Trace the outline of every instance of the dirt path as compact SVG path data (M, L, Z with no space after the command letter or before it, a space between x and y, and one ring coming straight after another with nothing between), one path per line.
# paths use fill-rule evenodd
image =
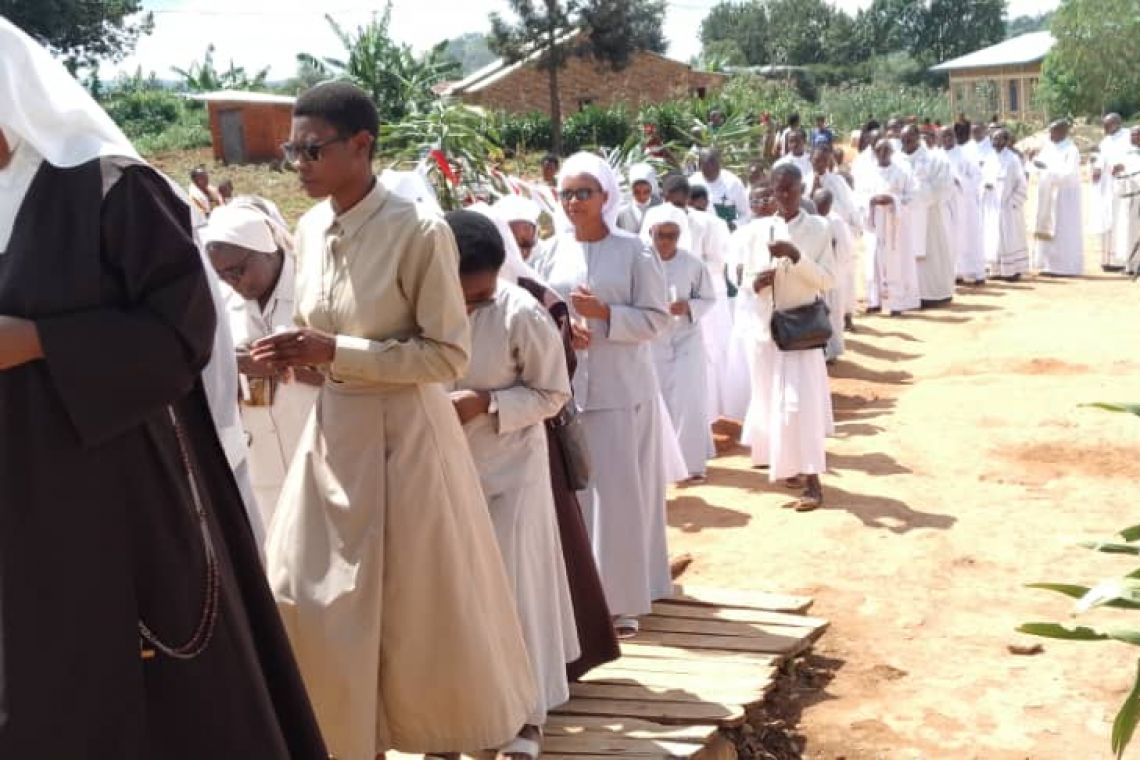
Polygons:
M671 550L695 556L685 581L812 594L816 613L834 624L817 649L818 663L834 670L834 680L808 700L800 721L808 758L1054 758L1067 760L1108 757L1111 721L1135 673L1137 652L1124 645L1045 642L1045 653L1031 657L1010 655L1007 644L1033 641L1012 630L1024 620L1063 620L1071 607L1061 596L1020 588L1030 581L1092 581L1131 569L1136 564L1071 546L1075 539L1105 536L1140 519L1140 419L1078 408L1079 402L1140 399L1140 285L1092 273L1083 280L1039 280L961 290L951 309L897 318L863 317L833 375L838 436L830 442L826 508L806 515L782 508L788 492L750 468L742 449L714 460L709 485L675 492L669 511ZM1126 613L1121 623L1140 627L1140 615Z

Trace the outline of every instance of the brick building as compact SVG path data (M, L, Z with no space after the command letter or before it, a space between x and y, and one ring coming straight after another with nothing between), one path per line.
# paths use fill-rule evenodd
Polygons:
M1047 116L1038 102L1037 95L1044 60L1054 44L1054 39L1049 32L1036 32L1022 35L932 67L932 71L949 73L950 110L952 114L965 113L971 120L984 121L996 115L1002 120L1039 121Z
M660 102L679 96L704 96L720 88L727 79L723 74L695 71L691 66L656 53L640 52L633 55L628 66L616 71L592 58L572 56L558 73L562 114L571 114L589 105L607 106L622 102L632 107ZM457 99L467 105L518 113L540 112L550 115L549 74L536 66L537 55L513 64L498 60L446 88L443 94Z

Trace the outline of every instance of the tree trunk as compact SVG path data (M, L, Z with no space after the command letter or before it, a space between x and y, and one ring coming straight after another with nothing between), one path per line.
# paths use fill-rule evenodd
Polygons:
M558 77L558 65L551 65L549 72L549 80L551 104L552 150L556 155L562 156L562 118Z

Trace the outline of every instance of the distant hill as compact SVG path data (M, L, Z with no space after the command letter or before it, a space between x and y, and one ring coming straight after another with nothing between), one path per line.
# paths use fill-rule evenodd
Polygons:
M460 65L465 76L485 66L499 58L489 48L486 37L483 33L471 32L448 41L447 51Z

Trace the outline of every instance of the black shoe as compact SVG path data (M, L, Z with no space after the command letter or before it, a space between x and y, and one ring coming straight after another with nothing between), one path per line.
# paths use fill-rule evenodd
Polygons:
M868 307L865 309L865 313L880 313L882 309L879 307Z
M900 317L904 314L903 313L902 311L891 311L889 314L890 317Z
M1124 271L1124 266L1120 265L1102 265L1102 270L1107 273L1118 273Z
M923 299L920 303L922 309L929 309L945 307L951 303L952 299L951 297L946 297L948 298L931 300Z

